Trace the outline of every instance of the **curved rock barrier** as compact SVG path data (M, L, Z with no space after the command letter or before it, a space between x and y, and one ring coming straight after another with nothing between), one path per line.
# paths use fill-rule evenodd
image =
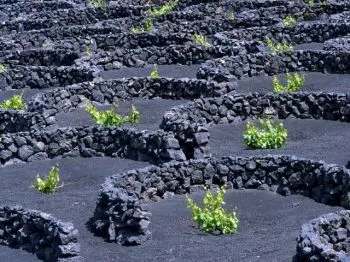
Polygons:
M9 4L5 5L1 4L0 9L0 11L7 15L7 19L12 19L24 14L24 13L39 12L47 12L55 10L65 9L69 9L78 8L78 6L71 2L65 1L42 1L44 2L25 1L25 2Z
M53 66L57 67L62 66L72 66L75 60L79 58L79 56L77 53L64 50L60 50L54 49L56 50L44 49L31 49L27 50L23 50L19 52L15 52L9 51L0 52L0 58L2 59L2 63L6 65L9 70L14 66L22 65L23 66Z
M346 94L325 93L321 92L313 93L306 92L284 93L268 93L264 94L255 92L257 93L227 95L217 98L207 98L197 99L185 105L177 106L164 114L161 126L166 130L170 128L175 129L183 125L204 124L225 124L246 119L250 117L261 117L265 116L276 117L283 119L287 118L335 120L350 122L350 96Z
M127 5L118 5L113 8L97 9L91 8L79 9L81 8L56 10L47 12L35 13L29 15L23 16L16 20L10 20L3 22L2 26L0 29L0 35L8 34L14 31L20 32L24 31L37 30L46 28L70 25L76 25L93 24L101 20L114 19L129 17L140 16L142 10L147 10L147 7Z
M196 64L204 61L208 59L227 56L236 56L247 52L245 48L234 46L210 46L208 47L192 43L191 45L175 45L159 47L149 47L137 49L121 49L111 52L101 52L77 59L74 63L78 66L89 66L87 65L96 66L104 70L119 69L123 67L143 67L150 64L164 65L165 64Z
M0 37L3 43L0 47L0 51L9 50L18 50L36 47L42 47L44 42L49 40L54 42L61 41L72 41L81 45L86 44L80 40L94 39L97 43L97 47L104 50L113 50L112 47L136 48L136 46L142 47L149 46L151 42L154 45L161 45L164 43L175 43L183 38L184 40L189 41L188 35L199 31L211 35L217 33L220 37L216 38L215 43L223 45L232 43L226 39L245 40L245 41L258 40L264 40L266 36L279 42L284 40L290 42L301 43L313 41L318 42L327 40L331 38L344 35L348 32L349 24L341 20L333 23L320 22L318 23L310 23L298 22L295 28L289 28L285 27L279 23L275 25L262 27L236 28L231 25L233 21L217 21L213 23L209 23L205 21L195 21L175 26L168 24L165 26L157 25L157 31L136 35L131 34L127 31L132 26L131 22L124 19L112 20L107 23L102 21L100 25L75 26L57 27L49 29L44 29L31 32L24 32L20 34L13 34ZM125 30L121 29L121 25L125 26ZM63 47L68 48L68 43Z
M302 225L301 231L297 239L297 252L296 261L327 261L344 262L349 261L350 257L348 254L350 253L350 240L349 236L350 224L350 210L343 210L336 213L328 213L310 221Z
M322 72L341 73L346 73L350 71L350 52L337 52L321 50L299 50L291 53L287 53L273 54L269 52L264 52L249 54L243 54L233 57L225 57L218 59L209 60L203 63L197 73L197 78L202 79L212 80L220 82L228 81L232 81L246 77L266 75L272 75L285 72L306 71Z
M90 82L54 89L35 95L29 102L27 111L19 112L8 110L0 110L0 120L3 120L0 125L0 134L4 134L20 132L28 132L21 137L27 141L38 141L42 141L42 137L46 137L46 134L42 136L41 130L55 123L55 115L59 112L68 112L73 110L84 103L86 98L93 101L103 103L113 103L119 100L131 99L137 97L141 98L190 99L201 97L218 97L224 94L235 91L236 83L219 83L200 80L161 78L156 79L146 78L131 78L127 79L121 79L104 81ZM207 129L196 124L182 125L181 128L164 125L165 132L172 131L179 144L174 148L181 147L187 159L198 158L208 153L209 134ZM6 146L0 146L4 151L0 153L0 160L2 164L12 160L31 161L55 157L61 154L49 156L44 149L44 145L41 145L42 150L35 149L31 147L26 148L26 153L19 154L19 147L23 144L18 145L7 142ZM178 156L174 150L168 149L163 152L169 151L160 159L185 159L184 155ZM84 148L84 144L78 146L79 150L76 149L74 154L86 156L90 155ZM137 155L119 154L119 156L135 159L148 159L144 156L135 156ZM71 131L62 131L65 143L72 144L68 139ZM86 135L82 128L78 130L74 129L73 133ZM51 133L46 140L45 144L48 145L52 142ZM95 136L94 129L88 130L89 136ZM152 155L151 162L158 161L158 157L154 158ZM157 134L161 141L164 134ZM69 155L68 151L62 149L65 155ZM131 133L136 132L143 132L139 131L130 131ZM31 142L33 146L37 142ZM122 133L127 132L125 128ZM103 149L99 149L98 152L103 151ZM34 139L32 134L36 134ZM153 150L149 148L149 153ZM94 149L92 154L95 155ZM144 132L143 135L147 136Z
M33 129L39 130L45 128L51 124L50 119L44 117L43 115L36 112L30 112L10 110L6 110L0 109L0 134L12 133L29 131Z
M202 97L218 97L235 91L237 85L235 82L231 83L219 83L201 80L184 78L180 79L170 78L152 78L135 77L109 80L97 80L93 82L87 82L79 84L51 89L34 95L28 103L28 112L41 112L44 110L49 110L57 112L66 112L71 111L78 107L85 99L96 102L113 104L119 100L128 100L133 98L154 99L152 98L173 99L190 99Z
M343 12L331 15L330 18L330 22L334 22L336 23L342 21L348 23L350 22L350 11L344 11L343 9Z
M345 37L341 37L329 40L324 43L324 50L340 52L350 52L350 37L348 36L343 36Z
M9 164L17 162L28 162L58 157L74 157L78 156L85 157L99 156L120 157L132 159L140 161L159 162L163 162L173 160L186 160L186 156L178 141L172 133L160 130L151 132L146 130L142 131L131 128L91 127L79 127L75 128L61 128L50 131L37 131L0 135L0 165ZM196 144L193 142L192 147L196 148Z
M66 66L55 67L31 66L14 66L0 73L0 90L19 89L29 88L34 89L40 89L70 85L83 82L92 81L98 74L98 70L93 67L86 68L82 67Z
M78 230L74 228L74 224L67 222L63 222L46 213L36 210L25 209L19 206L4 206L0 208L0 244L8 246L12 248L20 248L37 255L37 257L45 261L74 262L84 261L80 255L80 245L78 242Z
M294 28L285 27L283 24L279 24L267 27L260 27L240 28L229 31L224 31L214 35L214 43L223 45L232 42L232 40L241 40L250 41L258 39L265 42L265 38L268 37L277 42L283 42L301 44L311 42L323 42L330 39L348 34L350 28L350 24L340 21L336 23L327 23L323 22L313 23L298 22Z
M350 171L343 166L326 164L322 162L302 159L292 156L269 156L243 157L227 157L220 159L211 158L181 162L174 161L166 163L160 166L154 166L133 170L107 178L102 186L99 194L92 225L96 233L110 241L125 245L132 245L141 244L152 236L149 227L151 214L145 205L147 202L161 199L167 191L179 194L189 193L194 185L208 186L225 184L231 188L239 189L243 188L267 190L284 195L301 194L322 203L350 207L348 197L350 186Z

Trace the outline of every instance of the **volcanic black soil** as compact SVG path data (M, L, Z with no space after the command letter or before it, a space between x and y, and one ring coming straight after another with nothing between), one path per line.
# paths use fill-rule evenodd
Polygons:
M288 131L288 137L287 142L282 148L278 149L251 150L247 149L243 141L243 135L245 131L247 120L237 124L229 124L215 125L210 128L211 139L210 141L212 156L219 157L229 155L235 156L258 155L274 154L275 155L296 155L303 158L318 160L322 160L328 163L346 165L349 160L348 155L343 153L350 150L350 146L346 143L350 138L350 124L348 123L334 121L305 119L301 120L297 119L278 120L278 122L282 122Z
M77 158L62 158L26 163L14 163L0 167L0 205L19 205L29 209L37 209L51 214L62 221L72 222L79 231L79 242L81 246L81 256L88 262L151 262L155 261L194 262L200 261L207 262L217 261L228 262L291 262L296 252L296 238L302 224L323 214L342 209L318 203L301 195L283 196L271 192L252 190L238 190L228 191L225 197L226 207L229 211L236 208L240 221L237 233L229 236L216 236L200 232L192 221L190 212L186 207L185 196L174 195L155 203L148 203L152 213L150 229L153 235L152 239L139 246L128 247L106 242L89 231L87 223L93 215L100 187L106 177L133 169L147 166L151 163L124 159L103 157ZM288 131L288 142L279 150L248 150L243 143L243 135L247 121L234 124L216 125L210 126L210 154L215 157L264 155L268 154L289 155L343 165L348 165L350 148L350 123L335 121L303 119L277 120L283 122ZM136 21L140 21L141 17L112 18L102 12L98 19L85 14L85 1L75 0L74 13L82 20L63 19L64 12L39 11L28 7L34 1L0 0L0 35L0 45L6 42L10 49L0 53L0 63L14 53L22 53L18 49L43 50L41 38L27 41L30 48L13 43L23 34L29 39L41 29L49 28L53 44L60 44L58 49L64 53L71 52L70 37L55 34L55 30L64 26L67 30L73 27L79 31L77 43L91 39L86 30L90 28L98 37L120 33L116 28L128 32L123 23L132 24ZM175 9L175 15L158 19L156 25L162 29L154 31L172 35L197 32L205 34L212 40L215 33L264 25L273 27L283 19L274 13L254 19L259 10L251 8L265 1L257 0L237 11L239 23L234 26L228 21L226 12L235 1L223 3L199 0L186 2L182 0L182 10ZM125 128L133 127L143 130L158 130L165 112L175 106L185 104L187 100L154 99L150 100L136 99L118 102L118 113L127 114L133 103L141 113L141 122L136 127L127 124ZM298 72L305 75L305 83L300 91L313 92L329 92L350 94L350 74L311 72ZM55 194L46 195L36 191L31 186L37 174L46 175L52 166L59 162L63 185ZM171 78L195 78L203 60L192 61L192 55L180 64L158 65L159 76ZM59 112L56 116L56 123L48 128L87 126L95 125L82 106L68 113ZM154 65L150 63L143 67L123 67L119 69L105 71L99 67L99 77L105 80L135 77L148 77ZM272 76L257 76L238 80L237 93L259 92L263 93L272 92ZM38 261L34 254L0 245L0 262ZM43 89L0 90L0 101L23 92L26 101L39 92L49 91L52 87ZM324 42L307 39L303 43L294 45L294 50L323 50ZM298 23L327 23L322 17L312 14L313 21L298 21ZM148 1L125 0L131 9L136 5L146 5ZM12 60L11 65L17 70L14 75L21 75L20 61ZM203 192L195 191L190 195L198 202L203 198ZM10 6L16 4L25 10L17 16ZM35 4L42 7L56 1L40 1ZM205 9L204 5L217 5L216 12ZM209 49L210 59L216 59L213 49ZM99 109L109 108L109 105L96 104ZM219 26L210 24L216 19L221 21ZM169 45L176 49L183 42ZM285 74L278 74L279 78L284 82ZM279 7L284 17L284 5ZM81 53L81 46L73 52ZM43 70L52 70L47 66L42 66ZM234 39L230 45L235 45L238 39ZM29 60L30 64L41 62ZM71 65L75 61L64 61ZM260 8L265 12L269 7ZM31 42L37 46L32 49ZM99 64L95 61L89 66ZM30 65L22 63L24 68ZM269 49L261 47L262 51Z
M297 72L305 76L305 82L303 86L301 91L310 92L317 92L342 93L350 93L350 74L335 74L315 72ZM238 85L237 90L238 93L261 92L261 93L272 92L272 76L257 76L255 77L245 78L237 81ZM284 74L278 74L277 76L281 83L285 83L286 78Z
M136 128L143 130L158 130L162 120L162 117L166 111L170 110L174 106L183 104L186 100L174 100L156 99L150 100L134 99L136 100L121 101L116 104L117 107L116 110L119 114L124 115L128 115L131 109L131 105L134 105L140 113L141 115L140 123L137 124ZM91 126L95 124L88 113L86 112L84 108L80 108L68 113L60 113L56 115L56 124L58 127L73 126ZM111 105L104 106L96 106L100 110L105 110L111 108ZM133 125L124 125L127 127ZM51 129L55 127L50 127Z
M72 221L79 231L79 240L87 262L102 261L119 261L123 262L136 261L143 257L142 261L214 261L218 260L227 261L278 261L290 261L295 252L295 238L301 224L319 215L341 209L321 204L302 196L296 195L285 197L274 193L255 190L242 190L228 191L225 197L226 206L227 210L237 209L240 222L237 234L230 236L217 236L201 233L191 220L190 212L186 207L184 196L175 196L149 205L152 214L151 227L154 237L143 245L134 247L126 247L104 242L102 238L96 237L87 229L86 224L90 217L95 204L99 186L107 175L128 170L132 168L142 167L149 164L128 160L105 158L70 158L58 160L42 161L33 163L13 165L2 168L2 182L0 190L0 199L9 204L18 204L47 212L66 221ZM37 173L46 174L54 163L59 163L64 185L57 193L48 196L40 193L30 187ZM37 261L35 257L23 251L17 253L6 247L0 247L2 261L20 262L25 261ZM197 202L201 201L203 193L199 191L191 195Z

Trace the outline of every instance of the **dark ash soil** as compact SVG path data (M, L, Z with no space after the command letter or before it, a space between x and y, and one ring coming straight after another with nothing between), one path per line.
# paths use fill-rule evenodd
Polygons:
M238 234L230 236L216 236L204 234L197 230L190 218L190 213L185 204L185 197L179 195L149 205L152 213L151 228L153 239L140 246L127 247L105 242L100 237L96 237L87 230L86 223L93 213L99 186L107 176L134 168L146 166L146 163L118 159L104 158L69 158L3 167L1 174L2 180L0 191L0 197L3 204L19 204L30 209L39 209L65 221L71 221L79 231L79 241L81 245L82 253L87 262L103 261L138 262L142 256L144 262L159 261L228 261L278 261L290 261L295 253L295 240L301 224L322 214L340 209L317 203L308 198L296 195L285 197L273 193L253 190L244 190L228 191L225 200L225 208L230 210L236 207L240 218ZM65 185L54 195L43 195L30 187L37 173L43 175L47 173L52 165L56 162L60 162L61 178ZM0 246L0 261L22 262L27 261L38 261L35 256L28 253ZM192 194L197 202L201 201L203 193L198 191Z
M298 72L305 75L305 82L300 91L312 92L319 91L325 92L344 93L350 93L350 74L334 74L315 72ZM237 92L239 93L260 92L264 93L268 92L272 92L272 76L258 76L256 77L247 78L237 81L238 85ZM279 74L278 77L283 84L285 84L285 74Z
M170 100L158 99L148 100L137 99L130 101L122 101L117 104L117 112L122 115L126 115L130 112L132 103L140 113L141 118L140 123L134 126L136 128L142 130L158 130L163 116L165 112L169 110L173 107L177 105L183 104L187 102L186 100ZM91 126L95 124L88 113L86 112L84 108L80 108L68 113L60 113L56 115L56 124L58 127L73 126L71 127L82 126ZM104 110L108 109L112 106L109 105L105 106L97 106L99 109ZM132 125L126 124L125 126L127 127Z
M158 67L159 77L180 78L196 78L196 74L200 66L201 65L191 65L187 66L183 65L159 65ZM148 77L153 69L153 66L150 66L142 68L131 68L133 67L126 68L122 68L118 70L114 70L104 71L101 72L101 77L105 79L127 78L132 77Z
M287 143L281 149L247 150L242 138L246 129L246 121L236 124L215 125L210 128L211 139L210 140L210 146L212 154L216 157L227 156L244 156L274 154L275 155L295 155L299 157L316 160L322 160L329 164L333 163L342 165L346 165L350 158L345 152L350 152L350 145L343 141L349 141L350 137L350 123L346 123L337 121L317 120L306 119L302 120L296 119L288 119L284 120L277 120L277 122L283 122L285 127L288 131L288 136Z

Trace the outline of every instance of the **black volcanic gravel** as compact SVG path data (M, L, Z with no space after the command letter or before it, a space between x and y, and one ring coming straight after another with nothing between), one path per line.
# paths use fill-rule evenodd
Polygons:
M146 166L146 163L126 160L107 158L68 158L57 160L43 161L32 163L13 165L1 168L1 174L0 197L2 204L20 204L26 208L37 209L49 213L65 221L71 221L79 231L79 241L81 245L81 253L88 262L102 261L135 262L142 261L146 262L157 261L262 261L290 261L295 252L295 239L299 231L301 224L321 214L341 209L317 203L305 197L296 195L285 197L269 192L249 190L228 191L225 200L227 209L237 208L240 220L238 234L230 236L214 236L201 233L195 228L190 218L190 211L186 208L184 196L178 196L155 203L150 204L153 239L140 246L127 247L105 242L100 237L96 237L87 230L85 224L93 213L99 186L107 176L134 168ZM37 173L41 175L46 174L52 165L60 162L61 178L65 185L56 193L52 195L41 194L30 187ZM29 261L38 261L34 256L23 251L19 252L6 247L0 247L0 261L18 262ZM202 196L202 192L195 192L193 196L198 203Z
M122 101L118 103L118 108L117 112L123 115L128 114L130 110L133 103L137 109L140 113L141 117L140 123L134 126L135 128L143 130L145 129L150 130L158 130L163 116L166 111L177 105L184 104L188 101L184 100L167 100L161 99L147 100L137 99L132 101ZM56 115L57 125L58 127L71 126L88 126L94 125L94 123L89 115L84 108L79 108L71 112L65 113L60 113ZM96 106L100 109L104 110L110 108L108 104L107 106ZM130 126L129 124L124 126Z
M300 91L313 92L318 91L327 92L350 93L350 74L334 74L314 72L298 72L305 75L305 82ZM247 78L237 81L238 85L237 92L239 93L260 92L264 93L268 92L272 92L272 76L259 76L255 77ZM285 83L285 74L279 74L278 77L282 83Z
M201 65L188 65L190 66L182 65L158 65L159 77L182 78L196 78L196 73ZM153 69L153 66L149 66L142 68L134 68L130 67L128 68L122 68L117 70L101 71L101 77L105 79L127 78L134 77L148 77Z
M246 127L246 121L235 125L231 124L215 125L209 129L211 135L210 144L212 155L216 157L227 156L244 156L272 154L295 155L299 157L317 160L322 160L328 163L332 163L346 165L350 158L350 154L345 152L350 152L350 145L344 141L349 141L350 137L350 123L334 121L303 119L305 120L293 119L288 119L284 120L276 120L279 122L283 122L285 127L288 131L288 139L286 144L280 149L248 150L243 142L243 137Z
M144 262L159 261L226 261L290 261L295 253L295 239L299 231L301 224L322 214L341 209L317 203L310 199L299 195L284 197L273 193L254 190L242 190L228 191L225 198L225 208L231 210L236 207L240 221L237 234L229 236L216 236L204 234L197 230L190 218L190 211L186 208L184 196L175 196L150 205L153 239L140 246L127 247L105 242L101 238L93 236L86 228L85 223L92 216L99 187L106 176L132 168L145 166L146 163L107 158L92 158L88 159L77 158L52 161L46 161L14 166L3 167L1 176L2 180L0 195L3 204L21 204L25 207L37 209L50 213L64 221L71 221L79 231L79 241L82 247L82 254L87 262L104 261L136 262L140 261L140 256ZM37 173L44 174L56 162L60 163L62 180L66 184L55 195L44 195L29 187ZM23 251L17 253L13 250L6 247L0 247L0 261L20 262L25 261L38 261L34 256ZM198 202L202 199L202 192L192 193L193 198Z

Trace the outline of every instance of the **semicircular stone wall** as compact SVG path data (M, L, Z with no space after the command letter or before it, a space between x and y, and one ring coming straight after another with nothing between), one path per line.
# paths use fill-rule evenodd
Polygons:
M194 101L181 106L177 106L168 111L164 115L162 125L166 131L171 127L173 129L186 123L223 124L231 123L240 120L244 120L250 117L261 117L266 116L277 117L281 119L290 118L308 119L306 118L347 121L346 122L350 121L350 95L338 93L312 92L278 93L261 93L256 92L245 94L234 94L216 98L207 98L195 99Z
M159 166L154 166L133 170L107 178L101 188L93 218L93 227L95 232L110 241L126 245L133 245L142 243L151 237L149 227L151 215L145 204L153 200L160 200L166 192L172 192L178 194L183 194L191 192L191 187L200 185L205 186L226 184L230 188L240 189L245 188L267 190L284 195L295 194L302 194L322 203L350 207L348 197L350 186L350 171L343 166L326 164L322 162L300 159L294 156L270 156L240 157L227 157L220 159L210 158L180 162L172 161Z
M350 230L350 210L343 210L338 212L325 214L310 221L302 225L300 233L297 239L297 261L328 261L345 262L350 260L350 240L349 236Z
M37 255L38 258L45 261L76 262L80 262L84 261L80 254L80 245L78 242L78 230L74 228L73 224L69 222L62 222L49 214L36 210L26 209L20 206L2 206L0 209L0 244L8 246L12 248L20 248Z

